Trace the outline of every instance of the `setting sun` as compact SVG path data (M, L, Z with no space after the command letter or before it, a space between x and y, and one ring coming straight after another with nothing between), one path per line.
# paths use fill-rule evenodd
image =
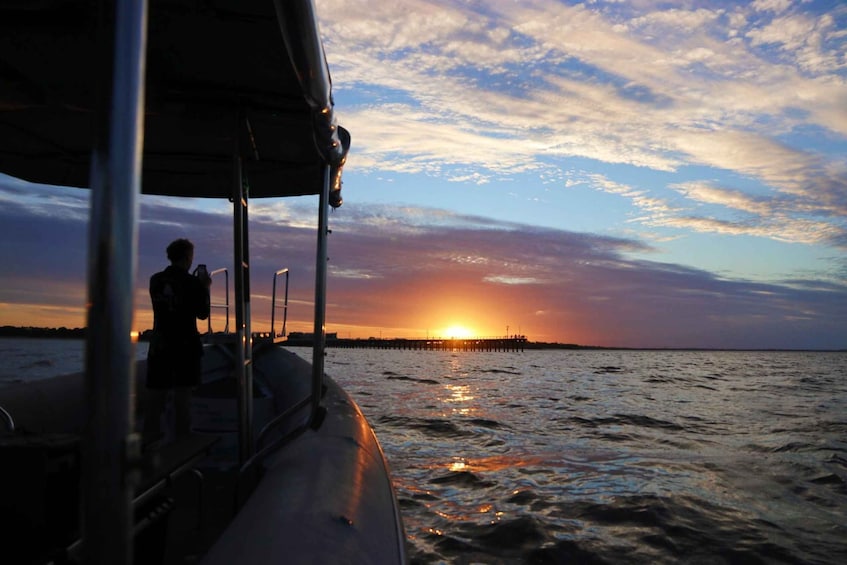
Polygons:
M444 331L444 336L450 338L457 338L464 339L473 337L477 334L472 330L467 328L467 327L459 325L454 325L447 327Z

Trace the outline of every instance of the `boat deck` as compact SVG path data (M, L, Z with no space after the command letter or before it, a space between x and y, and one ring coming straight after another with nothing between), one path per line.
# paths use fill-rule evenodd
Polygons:
M379 563L403 562L405 537L384 456L370 427L353 400L332 379L325 378L322 401L327 410L319 425L302 427L308 407L296 410L266 438L267 445L295 434L281 446L248 465L239 465L235 422L236 400L231 378L212 380L194 390L195 432L176 441L149 445L141 455L132 507L134 564L177 565L203 563L232 563L233 556L253 555L246 562L285 562L294 556L301 562L312 562L316 555L331 563L343 548L350 555L379 556ZM18 431L0 436L0 458L18 461L16 466L0 466L0 532L16 532L13 551L28 558L23 563L81 563L83 555L78 510L82 501L78 487L81 474L80 437L83 417L80 375L69 375L2 390L0 401L17 418ZM286 412L308 395L310 364L276 344L257 348L255 367L258 428L274 415ZM210 345L204 358L205 377L216 377L225 372L228 358L225 348ZM143 415L144 387L139 386L136 400ZM261 547L241 546L259 535ZM145 363L138 364L139 377L143 379Z

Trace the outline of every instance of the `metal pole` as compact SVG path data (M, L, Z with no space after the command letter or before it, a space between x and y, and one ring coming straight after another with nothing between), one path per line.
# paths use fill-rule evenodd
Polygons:
M112 84L102 84L91 164L91 206L89 242L88 295L85 396L88 401L82 460L82 533L84 562L90 565L110 565L131 563L132 557L132 497L136 479L133 469L140 454L138 437L132 431L134 412L131 400L135 374L134 346L131 339L137 251L138 208L143 140L145 56L146 52L147 0L130 0L116 3L113 14L108 6L101 15L101 25L109 26L114 21L113 37L103 46L104 69Z
M284 301L283 321L281 334L283 338L287 336L286 323L287 325L287 313L289 294L289 272L287 268L285 271L286 279Z
M245 407L243 437L242 445L244 445L241 463L245 462L254 454L253 419L253 375L252 371L253 345L251 298L250 277L249 238L249 184L245 184L242 189L243 195L242 215L243 237L243 246L242 255L243 259L244 297L245 342L244 347L244 403Z
M235 361L236 365L234 370L238 388L239 460L240 464L244 463L246 454L244 436L244 426L246 414L245 404L246 398L244 393L245 387L245 317L243 265L243 215L241 210L243 206L241 163L241 157L235 152L233 162L234 175L232 191L233 213L233 235L234 287L236 342Z
M324 181L319 200L319 208L316 261L315 304L314 318L313 343L312 405L312 416L317 415L320 404L323 382L325 354L325 322L326 300L326 288L328 253L328 205L331 170L328 164L324 171Z
M273 279L272 288L272 294L271 317L271 339L273 340L276 338L275 327L276 294L277 279L279 272L278 270L274 275Z
M234 285L237 347L236 356L236 377L238 381L239 447L239 461L242 465L252 456L252 336L250 320L250 309L247 246L247 198L243 187L242 162L237 150L234 155L233 218L235 276Z
M285 274L285 293L283 311L284 309L282 330L280 334L283 338L286 334L287 308L288 298L289 276L289 268L278 269L274 274L272 292L271 323L271 339L275 339L277 336L275 329L275 313L277 309L276 302L277 280L280 274Z

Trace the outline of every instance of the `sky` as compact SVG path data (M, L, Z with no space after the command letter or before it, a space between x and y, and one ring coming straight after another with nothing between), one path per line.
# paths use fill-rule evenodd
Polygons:
M847 338L847 4L836 1L705 2L502 0L316 0L339 123L352 132L352 145L343 176L344 205L330 215L327 330L343 337L426 337L526 335L529 340L624 347L845 349ZM0 324L79 327L85 324L88 191L35 186L0 177L0 259L6 266L0 279ZM254 331L269 328L272 273L283 266L292 268L288 331L311 331L315 198L252 201L251 259ZM136 325L140 331L151 326L147 278L166 265L164 246L179 236L196 242L195 262L231 269L229 203L141 197ZM222 301L223 279L216 279L212 301ZM223 329L222 313L213 315L213 330Z

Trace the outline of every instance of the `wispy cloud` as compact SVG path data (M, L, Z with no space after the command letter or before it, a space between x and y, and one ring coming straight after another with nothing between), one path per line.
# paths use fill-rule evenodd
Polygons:
M641 186L627 194L639 208L662 214L667 224L699 230L743 233L783 241L832 244L843 240L847 210L847 162L842 153L797 141L797 136L828 135L836 147L847 148L847 59L845 55L847 8L778 1L731 5L716 3L693 9L664 7L648 2L632 4L587 3L571 5L551 0L486 4L430 0L392 2L320 0L318 5L335 74L346 101L342 109L344 118L356 130L357 151L349 163L352 170L422 173L463 182L472 177L477 184L525 173L552 179L559 178L569 159L580 158L667 173L684 173L687 181L706 185L725 172L758 183L757 194L749 196L747 204L769 205L757 195L769 192L783 219L774 223L760 213L747 218L748 227L729 216L686 221L687 215L674 216L667 210L669 186ZM723 186L738 206L750 183L740 182ZM816 236L802 235L807 228L815 228ZM791 222L804 229L783 230Z
M452 320L488 333L500 333L506 325L537 340L631 346L729 347L844 347L844 329L847 325L847 286L808 278L768 284L727 279L690 267L631 258L631 253L650 250L639 240L542 228L443 211L405 206L372 207L353 203L331 216L328 330L355 331L357 335L422 336ZM84 324L87 222L76 219L55 219L48 206L37 213L11 204L0 210L4 261L20 268L4 273L0 295L4 323L24 323L28 320L53 320L52 325L78 326ZM286 211L298 217L282 224L270 201L251 224L251 268L255 329L269 325L272 273L281 267L291 267L289 329L310 330L314 275L314 225L307 227L297 205ZM143 328L151 323L146 286L149 275L167 265L163 249L175 237L189 237L197 243L196 260L212 268L231 267L231 229L226 211L170 207L158 199L143 199L136 301L138 327ZM688 187L704 199L720 200L722 193Z
M0 205L21 211L19 213L54 217L58 219L77 220L86 220L89 212L89 192L84 190L72 190L44 185L34 185L0 173Z
M365 264L370 276L351 288L341 284L334 290L336 323L349 324L369 318L373 327L394 328L393 312L404 312L410 320L431 320L432 325L444 306L457 315L495 327L508 323L534 335L534 339L555 339L580 342L692 346L696 344L729 347L731 343L758 348L781 333L780 344L793 347L809 342L802 332L811 332L816 339L847 324L847 310L838 304L847 294L847 286L828 283L818 287L813 281L767 284L723 279L705 271L668 264L626 258L628 252L644 246L637 241L514 225L480 227L435 227L418 233L381 231L380 251L362 258L360 241L374 242L370 227L350 232L336 242L336 267L342 270ZM369 210L354 206L337 226L339 232L350 226L368 225ZM780 333L772 331L771 323L781 325ZM841 338L829 342L833 347Z

